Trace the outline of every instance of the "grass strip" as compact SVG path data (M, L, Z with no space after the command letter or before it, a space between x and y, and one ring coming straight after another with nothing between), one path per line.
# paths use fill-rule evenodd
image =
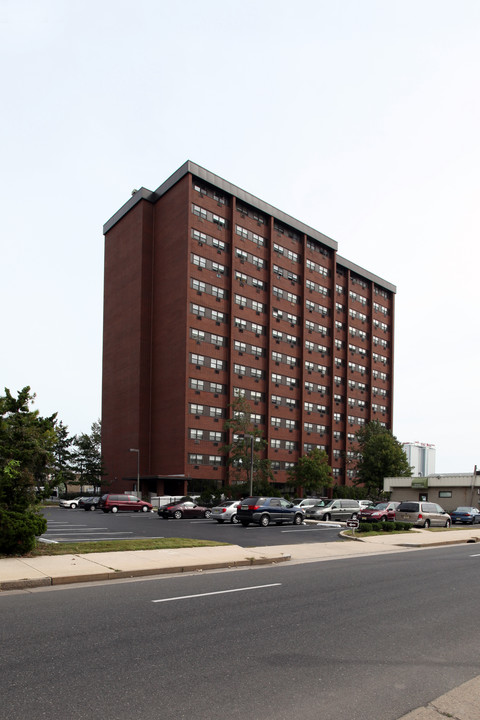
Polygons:
M144 539L137 539L117 540L90 542L61 543L55 544L38 542L36 548L29 553L26 557L32 557L47 556L69 554L83 554L97 552L113 552L160 549L171 549L230 545L226 543L212 541L180 538L164 538L152 539L146 538Z

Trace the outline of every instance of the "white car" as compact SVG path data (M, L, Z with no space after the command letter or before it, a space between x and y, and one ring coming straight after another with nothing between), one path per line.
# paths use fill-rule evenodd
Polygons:
M313 507L315 505L321 504L326 502L321 498L305 498L303 499L298 499L292 501L295 506L302 508L305 510L309 507Z
M238 523L237 516L237 508L240 504L240 501L233 501L225 501L216 507L212 508L211 515L211 519L215 520L220 524L226 521L234 524Z
M77 508L81 497L77 497L77 498L66 500L63 499L59 500L59 506L61 507L73 509Z

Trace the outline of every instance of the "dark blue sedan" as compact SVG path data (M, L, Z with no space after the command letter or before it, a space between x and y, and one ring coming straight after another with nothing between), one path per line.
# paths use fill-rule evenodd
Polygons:
M254 496L242 500L237 510L237 519L241 522L242 526L246 527L251 523L256 523L266 528L270 523L281 524L285 522L299 525L303 523L304 519L304 510L283 498Z
M473 507L458 507L456 510L450 513L452 525L453 524L457 523L470 524L480 523L480 512L477 508Z

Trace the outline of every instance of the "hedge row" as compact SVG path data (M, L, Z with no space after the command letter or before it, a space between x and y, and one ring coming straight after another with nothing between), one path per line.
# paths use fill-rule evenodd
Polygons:
M379 523L367 522L363 521L359 523L358 532L368 532L372 531L381 532L404 531L410 530L413 526L411 523L397 522L391 522L393 521Z

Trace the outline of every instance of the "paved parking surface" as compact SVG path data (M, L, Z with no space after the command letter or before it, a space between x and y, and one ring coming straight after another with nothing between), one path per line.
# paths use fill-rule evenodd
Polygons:
M295 526L291 525L260 527L253 525L245 528L240 525L220 524L213 520L201 519L164 520L155 513L120 513L86 512L81 509L73 510L55 507L43 510L48 524L47 531L42 537L47 540L55 542L76 542L123 539L178 537L233 543L243 547L321 542L330 542L338 538L339 526L328 526L324 524Z

